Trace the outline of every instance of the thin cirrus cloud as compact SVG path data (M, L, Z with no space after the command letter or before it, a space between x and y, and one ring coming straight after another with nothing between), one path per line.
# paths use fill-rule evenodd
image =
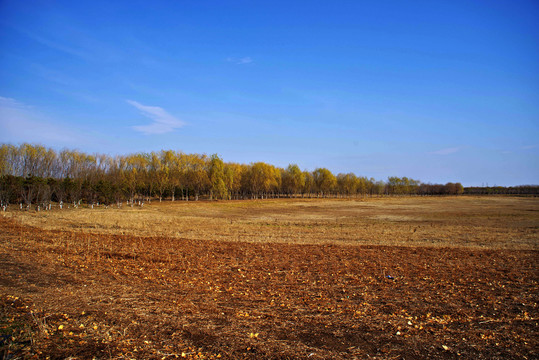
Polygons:
M143 116L150 118L153 122L147 125L142 125L132 126L133 129L146 135L163 134L171 132L182 127L186 124L167 112L162 107L144 105L132 100L125 100L131 105L139 110Z
M90 57L89 54L74 46L69 45L57 40L53 40L42 35L39 35L35 33L11 24L7 24L5 25L32 40L46 47L77 57L84 59L88 59Z
M246 57L238 58L230 57L226 59L228 60L227 61L235 64L240 65L248 64L253 62L253 59L250 57Z
M436 151L430 153L430 154L439 155L449 155L457 152L461 150L461 147L454 147L450 148L446 148Z
M54 36L36 33L12 24L4 24L8 27L22 35L44 46L59 52L87 61L112 62L120 61L123 57L122 53L118 48L111 45L94 37L88 32L81 28L70 24L62 23L62 31L60 31Z
M54 143L58 145L71 146L84 144L91 140L88 136L80 136L77 131L65 124L53 120L32 106L23 103L15 99L0 96L0 142L39 142L37 143L47 142Z

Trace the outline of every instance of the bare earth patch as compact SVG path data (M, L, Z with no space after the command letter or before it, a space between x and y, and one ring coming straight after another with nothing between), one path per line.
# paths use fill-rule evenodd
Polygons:
M140 209L85 209L39 213L9 213L0 220L0 329L2 358L149 358L304 359L425 358L529 359L538 357L539 329L537 253L538 204L536 199L500 198L404 198L363 201L303 200L182 204L153 204Z

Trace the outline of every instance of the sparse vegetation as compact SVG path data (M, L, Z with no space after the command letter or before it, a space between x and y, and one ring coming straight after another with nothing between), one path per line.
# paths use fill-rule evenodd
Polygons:
M539 203L533 198L458 197L432 198L376 198L366 201L289 199L285 200L181 203L153 203L140 209L84 208L43 212L7 211L0 219L0 242L2 357L7 358L170 358L282 359L419 358L533 358L537 356L538 322L537 231Z

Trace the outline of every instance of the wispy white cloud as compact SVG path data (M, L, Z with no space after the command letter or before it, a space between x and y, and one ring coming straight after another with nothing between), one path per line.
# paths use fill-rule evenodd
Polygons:
M56 122L52 120L32 106L20 102L12 98L4 97L0 97L0 142L13 142L11 143L24 142L53 143L57 145L76 146L87 141L89 137L83 137L79 135L67 126Z
M54 50L86 61L101 62L120 62L125 58L124 50L113 44L108 40L102 40L95 37L90 29L86 29L68 21L61 21L54 24L56 31L52 32L42 32L38 33L11 23L4 23L3 25L8 27L26 37L46 47Z
M162 134L171 132L178 128L184 127L185 123L167 112L163 108L155 106L146 106L132 100L125 100L131 105L138 109L144 116L154 120L150 125L139 125L131 127L135 130L147 135L156 134Z
M230 57L226 59L229 62L240 65L251 63L253 62L253 59L250 57L246 57L238 58Z
M455 153L461 150L461 147L454 147L450 148L446 148L432 152L430 152L430 154L439 155L447 155Z
M240 64L247 64L252 62L253 61L251 57L246 57L239 59L237 63Z
M42 35L34 33L23 28L16 26L8 26L20 33L44 46L48 47L57 51L77 57L85 59L89 59L89 54L81 49L80 47L69 45L56 40L53 40Z
M23 104L12 98L9 98L0 96L0 109L27 109L32 107Z
M539 145L530 145L526 146L522 146L521 149L524 150L529 150L534 149L539 147Z

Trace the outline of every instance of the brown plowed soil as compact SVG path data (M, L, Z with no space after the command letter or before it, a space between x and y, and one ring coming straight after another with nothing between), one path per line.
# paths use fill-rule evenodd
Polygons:
M160 359L184 358L223 359L438 359L461 358L490 359L539 359L538 250L490 249L447 247L316 244L298 244L203 240L47 230L25 225L8 217L0 217L0 342L2 359L32 358L71 359L113 358Z

